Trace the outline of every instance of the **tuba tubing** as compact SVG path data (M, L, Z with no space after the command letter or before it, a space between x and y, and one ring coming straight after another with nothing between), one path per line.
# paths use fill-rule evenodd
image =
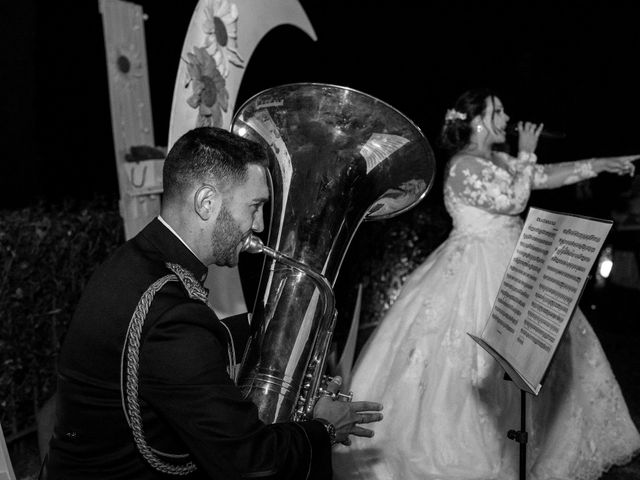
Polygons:
M292 419L296 421L308 420L313 417L313 409L316 401L324 391L327 378L322 375L336 322L337 314L335 307L335 298L332 287L326 277L300 262L264 245L260 238L252 234L247 236L241 250L252 254L263 253L277 262L282 263L303 273L313 281L320 293L323 312L318 328L318 332L307 367L300 390L300 395ZM244 391L250 390L251 386L257 383L278 386L279 380L269 375L257 373L252 376L244 377L239 386Z

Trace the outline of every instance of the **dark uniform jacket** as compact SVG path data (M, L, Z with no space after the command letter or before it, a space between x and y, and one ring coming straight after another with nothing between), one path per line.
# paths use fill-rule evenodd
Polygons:
M145 441L151 449L176 457L158 456L172 464L196 463L197 470L185 477L158 473L139 452L124 414L120 389L124 341L128 326L141 296L157 280L172 273L165 264L169 262L180 265L202 282L208 269L156 218L140 233L117 250L111 258L95 272L84 291L64 341L59 361L56 424L49 452L48 479L136 479L185 478L234 479L245 478L304 479L331 479L331 465L329 438L323 425L316 421L266 425L259 420L256 406L243 398L228 373L228 345L230 330L249 330L244 319L228 330L204 302L189 297L181 282L167 282L155 295L143 325L139 358L139 400ZM235 348L241 352L241 342Z

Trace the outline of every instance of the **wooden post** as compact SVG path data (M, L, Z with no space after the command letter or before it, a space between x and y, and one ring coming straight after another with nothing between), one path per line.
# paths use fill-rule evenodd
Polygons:
M155 147L149 86L144 29L145 16L140 5L119 0L99 0L99 8L102 15L107 63L113 135L120 194L120 212L124 222L125 238L129 239L137 233L160 212L160 194L162 190L162 168L165 153L161 152L156 158L147 158L137 161L132 158L131 147L146 147L146 151L153 151Z

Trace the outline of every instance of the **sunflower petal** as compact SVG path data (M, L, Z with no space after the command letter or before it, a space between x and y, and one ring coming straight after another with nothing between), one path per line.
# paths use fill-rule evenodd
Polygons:
M214 108L212 111L211 119L212 123L212 126L221 127L222 127L222 116L221 112L219 108Z

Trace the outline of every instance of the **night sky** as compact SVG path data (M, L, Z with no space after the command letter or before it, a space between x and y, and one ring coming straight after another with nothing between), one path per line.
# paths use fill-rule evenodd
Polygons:
M435 145L444 112L462 90L482 85L497 89L511 118L543 121L548 129L565 132L567 139L542 141L539 150L541 162L640 152L638 78L635 73L640 43L638 7L594 6L573 2L579 9L567 5L543 6L538 2L516 2L505 8L497 2L357 2L301 1L319 37L316 43L294 27L283 26L271 32L260 44L248 63L236 106L262 89L290 82L324 82L352 87L377 97L398 109L420 126L431 143ZM0 78L2 92L0 133L4 142L0 191L0 208L17 208L41 200L56 202L68 197L86 200L96 194L117 196L117 187L101 17L97 1L49 1L23 0L0 5L0 24L3 65ZM156 144L166 145L170 110L179 54L196 0L140 1L149 17L145 25ZM616 193L629 187L630 179L616 179L607 183Z

